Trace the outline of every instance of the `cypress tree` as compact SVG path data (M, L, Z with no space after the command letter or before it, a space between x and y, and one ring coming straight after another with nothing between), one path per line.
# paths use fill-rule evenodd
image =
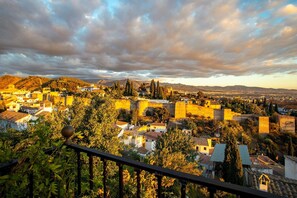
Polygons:
M164 92L165 92L164 89L164 87L160 87L160 94L159 92L160 96L161 99L166 99L166 96Z
M243 169L241 159L235 137L232 133L229 133L226 138L225 157L224 156L223 169L223 177L226 182L230 182L236 184L242 185L243 183Z
M129 95L132 96L133 95L134 85L133 86L133 81L130 82L130 86Z
M293 156L294 156L294 147L292 142L292 138L290 136L288 144L288 155Z
M153 78L151 81L150 88L151 98L155 98L156 86Z
M125 87L124 94L125 96L129 96L130 94L130 83L129 79L127 79Z
M275 104L274 109L274 111L278 113L278 106L279 105Z
M156 98L159 99L160 97L160 88L159 81L157 81L156 94Z
M266 96L263 101L263 107L266 108L267 106Z
M272 102L270 102L269 106L269 110L268 111L270 115L272 115L274 111Z

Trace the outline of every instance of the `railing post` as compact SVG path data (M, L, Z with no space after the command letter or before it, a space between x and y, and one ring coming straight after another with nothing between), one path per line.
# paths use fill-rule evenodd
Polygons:
M140 198L140 192L141 194L140 190L141 191L140 176L140 171L141 173L140 169L136 169L135 172L136 170L137 178L137 196L135 197Z
M103 163L103 192L104 190L103 194L104 193L103 197L106 198L107 196L106 179L107 181L107 172L106 167L107 169L107 164L105 159L102 159Z
M81 152L77 151L77 196L79 197L81 194L81 166L80 153Z
M186 198L186 188L187 182L183 180L180 180L181 186L181 198Z
M123 165L119 163L117 164L119 168L119 197L122 198L123 198Z
M156 174L158 185L157 193L157 197L160 198L162 197L162 190L161 192L162 188L162 176L158 174Z
M33 194L34 196L33 192L34 186L34 182L33 171L30 171L29 176L29 197L32 198L33 198Z
M216 189L213 187L208 187L208 192L209 190L210 196L208 197L213 198L214 198L214 193L215 195Z
M88 154L89 160L89 179L90 191L92 191L94 186L93 179L93 156L90 154Z

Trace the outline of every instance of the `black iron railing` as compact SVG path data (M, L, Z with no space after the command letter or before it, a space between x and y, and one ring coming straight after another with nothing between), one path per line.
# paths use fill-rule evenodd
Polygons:
M279 197L279 196L265 192L254 189L233 184L229 183L222 182L215 180L203 177L180 172L165 168L148 164L125 158L113 155L93 149L84 147L75 144L69 143L65 143L67 147L73 149L77 154L77 192L78 196L81 195L81 153L86 153L89 158L89 186L92 191L94 187L93 182L93 157L99 157L103 162L103 183L104 197L107 197L107 190L106 184L107 174L106 170L107 166L106 161L109 160L117 163L119 170L119 197L123 197L123 164L134 168L137 176L137 197L139 198L141 193L140 174L142 170L154 174L157 178L158 185L157 192L158 197L162 197L162 177L166 176L169 177L174 178L179 180L181 184L181 197L184 198L186 197L186 189L187 183L192 183L200 185L208 188L209 194L211 198L214 197L217 190L223 191L237 195L241 197Z
M197 176L160 167L117 156L89 148L80 146L72 143L67 140L65 144L69 149L73 149L77 155L77 178L76 180L77 184L76 193L77 197L82 197L82 191L81 184L82 180L81 175L82 172L81 153L85 153L88 155L89 173L89 186L90 190L94 190L94 182L93 184L94 174L93 169L94 165L93 161L95 157L99 157L103 163L103 197L107 198L107 161L115 161L119 169L119 198L123 197L124 193L123 170L123 165L129 166L134 168L137 177L136 182L137 193L136 194L137 198L141 197L141 189L140 175L141 171L146 171L156 176L157 180L157 196L162 198L162 179L164 176L174 178L180 181L181 186L180 189L182 198L186 198L186 192L187 184L190 183L197 184L207 188L211 198L215 195L216 191L222 191L234 194L241 197L279 197L279 196L265 192L250 188L206 178L201 176ZM0 173L7 174L10 169L18 163L15 159L11 162L0 166ZM29 173L29 187L28 185L29 193L29 197L33 197L33 190L34 178L32 173ZM62 135L68 139L73 133L72 128L63 128ZM50 149L45 153L50 153L52 149Z

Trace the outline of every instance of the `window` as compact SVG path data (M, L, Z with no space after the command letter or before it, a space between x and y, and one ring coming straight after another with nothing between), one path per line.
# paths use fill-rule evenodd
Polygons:
M204 146L204 150L207 150L206 146L205 148Z

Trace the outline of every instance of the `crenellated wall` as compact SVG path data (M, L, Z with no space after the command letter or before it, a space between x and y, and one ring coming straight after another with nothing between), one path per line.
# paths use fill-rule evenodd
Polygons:
M186 113L189 114L198 116L202 116L206 118L214 119L214 109L210 108L197 105L193 104L187 104L186 107Z
M175 112L174 117L177 118L175 119L186 118L186 105L184 101L179 101L175 103Z
M131 109L131 103L129 99L116 99L115 102L115 107L117 110L122 109L130 111Z
M258 121L258 132L261 134L265 134L269 133L269 117L267 116L259 116Z
M139 100L138 102L137 100L138 115L141 116L145 116L146 110L148 109L149 105L149 104L148 100Z
M206 118L220 120L232 120L234 115L241 115L239 114L231 111L231 109L215 109L197 105L195 104L187 103L184 101L178 101L174 103L165 102L161 102L149 100L139 100L135 102L132 101L128 99L115 99L115 105L116 109L120 109L131 110L137 108L138 112L138 116L144 116L146 115L146 111L152 108L166 108L169 112L171 116L177 119L179 119L186 118L188 113L189 114L197 116L202 116Z

